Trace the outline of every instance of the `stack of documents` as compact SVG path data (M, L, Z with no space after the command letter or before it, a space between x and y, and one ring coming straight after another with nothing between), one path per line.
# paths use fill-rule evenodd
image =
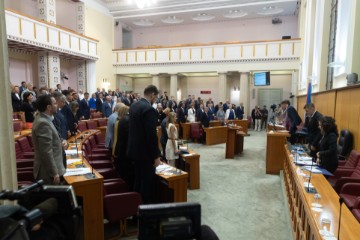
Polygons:
M69 176L84 175L90 173L91 173L91 172L90 168L69 168L67 169L66 170L66 174L65 172L64 176Z

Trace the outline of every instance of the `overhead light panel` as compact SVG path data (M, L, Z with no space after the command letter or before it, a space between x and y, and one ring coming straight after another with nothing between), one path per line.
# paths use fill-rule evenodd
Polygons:
M284 9L274 6L265 6L267 7L263 7L260 11L256 12L261 15L273 15L278 14L284 11Z
M184 22L184 19L176 17L177 16L169 16L160 20L164 23L171 24L178 24Z
M231 19L244 17L244 16L248 15L248 13L241 10L230 10L229 12L224 14L223 16L226 18L231 18Z
M198 21L208 21L214 19L215 17L216 16L205 13L200 13L192 17L193 20Z
M142 9L146 7L150 7L152 5L157 3L157 0L127 0L129 4L133 4L134 3L136 4L138 8Z
M132 23L138 26L142 26L146 27L149 26L153 26L155 23L152 21L148 19L142 19L135 21Z

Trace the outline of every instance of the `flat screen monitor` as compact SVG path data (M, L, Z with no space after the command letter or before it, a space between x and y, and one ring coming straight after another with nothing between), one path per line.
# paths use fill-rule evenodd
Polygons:
M254 86L265 86L270 85L270 72L258 72L254 73Z
M145 239L149 240L162 239L182 240L189 239L201 239L201 205L198 203L164 203L166 204L161 204L139 205L139 234L138 239L141 240Z

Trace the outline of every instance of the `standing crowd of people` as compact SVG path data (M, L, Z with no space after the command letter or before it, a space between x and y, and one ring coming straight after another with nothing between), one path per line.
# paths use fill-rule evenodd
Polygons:
M244 118L244 107L242 103L238 106L231 104L229 100L215 104L210 97L206 101L191 95L177 102L173 96L168 97L166 90L160 97L158 88L150 84L144 91L142 98L139 94L100 90L99 87L90 97L89 93L70 89L62 90L60 84L53 90L42 89L38 94L31 83L27 83L19 87L13 86L12 98L13 110L24 112L26 122L32 124L32 136L35 150L34 173L35 179L42 179L48 184L58 184L62 182L66 166L65 150L68 146L67 139L78 132L78 120L89 119L91 112L101 112L102 116L108 118L108 122L105 145L111 150L114 161L114 165L121 178L128 183L130 189L141 193L144 203L151 203L154 199L153 193L155 169L161 162L161 157L171 165L175 166L175 160L179 157L178 142L181 129L177 129L176 124L187 122L201 122L202 127L208 127L211 120L219 120L223 122ZM290 101L284 99L273 114L290 132L290 143L295 143L298 130L306 131L311 154L319 165L333 173L337 167L336 142L338 133L334 118L323 116L315 109L314 104L310 103L304 106L305 114L305 122L303 123L295 108L290 105ZM254 130L259 131L266 128L269 113L265 106L261 109L257 106L252 111L251 116L254 122ZM158 145L156 127L161 126L163 132L160 140L162 147L162 155Z

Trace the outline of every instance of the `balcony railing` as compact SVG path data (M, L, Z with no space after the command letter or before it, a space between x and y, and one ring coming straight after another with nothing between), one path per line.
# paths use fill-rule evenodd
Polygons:
M228 43L198 44L200 45L187 45L167 47L160 47L156 46L152 47L133 49L113 50L113 65L115 66L158 65L200 63L227 62L248 62L271 61L294 60L299 60L301 48L301 39L292 39L290 40L264 41L260 42Z
M75 32L50 23L32 18L32 17L23 15L12 10L6 10L5 13L7 36L8 40L10 41L9 46L15 42L20 47L24 45L30 46L37 51L43 50L44 51L48 50L61 53L60 54L70 55L79 58L90 59L94 60L98 59L97 52L97 48L98 40L79 34Z

